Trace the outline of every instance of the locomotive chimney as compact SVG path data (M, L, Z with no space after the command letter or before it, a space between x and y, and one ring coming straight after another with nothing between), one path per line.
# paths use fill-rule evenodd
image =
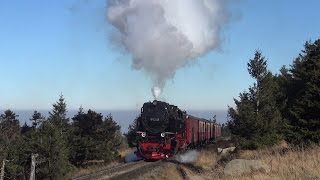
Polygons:
M157 103L157 100L154 100L153 102L153 106L154 104L156 107Z

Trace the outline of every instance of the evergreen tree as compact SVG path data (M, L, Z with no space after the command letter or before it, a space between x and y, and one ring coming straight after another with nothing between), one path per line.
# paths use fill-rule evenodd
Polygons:
M32 118L30 118L31 123L32 121L32 126L33 128L37 128L45 119L44 115L43 117L41 113L35 110L32 116Z
M232 137L238 144L244 148L254 149L258 146L256 142L254 140L257 138L259 129L258 123L255 118L256 114L256 110L254 101L247 92L244 92L239 95L240 100L234 99L234 101L236 105L236 109L229 107L228 112L228 116L229 120L228 122L228 126L233 136Z
M291 91L288 102L288 120L290 124L289 132L287 137L288 141L295 144L302 145L308 145L312 143L320 143L320 74L320 38L313 43L306 42L304 49L297 59L294 61L291 70L290 68L291 82L291 87L295 87Z
M17 137L20 131L19 131L20 129L19 120L17 119L18 115L16 115L13 111L9 110L5 110L3 115L2 113L0 116L0 122L1 134L4 139L3 140L4 142L9 143Z
M224 122L221 126L221 132L223 137L230 137L231 135L230 130L227 124L225 123Z
M58 179L62 176L69 172L72 168L68 159L69 151L65 139L61 135L60 130L48 121L44 121L41 126L42 139L42 143L38 144L38 150L39 158L40 163L37 168L38 168L37 176L41 179L49 178L50 179Z
M10 149L14 142L19 138L20 134L20 126L18 118L17 120L18 115L16 115L13 111L9 110L5 110L3 114L0 115L0 144L1 142L0 148L1 148L0 152L3 152L1 154L6 154Z
M95 145L94 144L92 134L93 136L95 129L96 131L96 126L98 123L102 124L102 117L101 113L100 115L90 110L89 109L87 114L83 112L83 108L81 107L80 106L78 113L72 118L73 122L74 132L71 155L70 159L72 163L73 164L77 166L82 166L85 162L86 161L90 159L94 159L91 148L92 149Z
M28 126L26 122L25 122L23 126L21 128L21 134L24 134L28 132L33 128L29 126Z
M259 110L259 106L260 98L259 93L261 89L261 84L263 80L264 80L268 73L267 68L267 61L266 61L264 56L262 56L262 54L260 50L256 50L255 54L254 59L250 59L248 63L247 62L248 70L248 71L252 78L253 78L257 81L256 82L252 88L251 90L253 91L252 94L253 95L255 96L256 106L256 110L257 114Z
M86 113L84 113L82 108L80 108L77 114L73 118L74 134L74 138L72 150L71 161L74 165L79 166L83 166L87 161L92 160L104 160L107 162L113 159L118 155L117 150L121 142L121 133L119 137L120 128L117 124L113 119L111 115L107 116L104 120L101 114L94 111L90 110Z
M62 94L61 94L58 101L54 104L53 103L53 107L52 112L49 112L49 116L48 119L50 122L51 123L57 127L61 130L61 134L65 131L68 126L69 128L69 119L66 114L67 113L66 104L65 100Z
M132 123L133 124L130 124L128 128L128 132L125 134L129 147L136 147L137 145L137 141L136 136L137 136L136 132L138 128L137 122L139 121L140 116L139 116L137 117L136 117Z
M66 108L66 104L62 95L60 95L58 102L55 103L51 112L49 112L49 118L41 123L39 127L39 131L36 136L37 142L40 137L40 141L41 142L37 143L39 158L42 163L38 166L39 170L36 176L42 178L56 179L64 175L73 168L69 161L69 157L68 138L70 135L70 125L68 124L69 120L66 116L67 109ZM41 114L35 114L35 119L42 118Z
M110 114L106 117L105 117L103 122L100 128L98 129L96 139L99 142L97 148L98 146L98 159L102 159L106 162L110 162L113 159L119 156L118 152L118 148L121 146L122 140L122 136L120 132L120 127L113 119L112 115Z
M5 159L9 161L6 163L6 167L5 171L8 178L14 179L18 177L19 176L19 172L21 172L21 166L19 166L19 161L18 156L20 149L18 148L20 143L21 143L20 128L19 120L17 119L18 115L16 115L13 111L9 110L5 110L4 113L0 115L0 158L1 160Z
M240 93L240 100L234 99L236 105L236 109L229 107L228 114L229 120L228 125L233 136L241 147L246 148L253 149L272 145L279 141L281 137L280 129L283 125L281 114L277 108L277 103L275 94L277 91L278 87L273 75L267 69L267 62L261 52L256 50L254 58L249 60L248 67L248 72L256 81L253 86L249 88L249 92Z
M280 69L280 74L275 76L275 81L277 82L278 86L278 90L276 94L275 93L278 106L278 108L280 111L283 117L283 118L287 119L288 117L288 111L287 106L289 102L289 97L292 97L293 93L292 95L293 90L297 87L293 87L292 84L292 80L291 75L288 69L284 66Z

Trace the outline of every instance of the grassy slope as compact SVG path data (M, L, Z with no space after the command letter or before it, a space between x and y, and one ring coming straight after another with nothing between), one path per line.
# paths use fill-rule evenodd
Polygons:
M233 155L233 158L250 159L257 159L262 161L270 166L271 170L271 174L265 174L257 172L252 174L246 175L239 177L227 177L223 175L223 161L218 161L222 158L213 150L206 150L202 151L197 160L194 164L202 167L206 169L210 172L210 178L219 179L320 179L320 146L315 146L311 148L307 149L295 149L288 147L284 142L282 145L276 146L268 149L252 151L241 151L241 150ZM202 178L207 179L207 177ZM208 176L208 174L204 175Z

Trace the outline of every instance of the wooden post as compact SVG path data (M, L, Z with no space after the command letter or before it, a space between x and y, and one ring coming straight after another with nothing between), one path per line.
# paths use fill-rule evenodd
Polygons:
M3 180L4 178L4 174L5 162L5 158L2 163L1 173L0 176L0 180Z
M31 167L30 176L30 180L35 180L35 175L36 161L36 157L38 157L38 154L32 154L31 157Z

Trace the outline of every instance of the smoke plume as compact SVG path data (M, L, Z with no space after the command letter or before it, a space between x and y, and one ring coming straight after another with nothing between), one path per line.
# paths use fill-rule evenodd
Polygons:
M173 78L177 69L185 66L194 60L208 52L217 48L221 42L220 33L222 26L228 22L229 17L225 7L225 0L109 0L107 6L107 17L109 21L120 33L119 43L132 57L132 68L139 70L144 70L151 76L154 83L154 89L160 93L164 86L167 80ZM156 94L154 90L152 94Z
M155 99L157 100L159 97L161 93L161 89L159 87L155 86L151 89L151 90Z

